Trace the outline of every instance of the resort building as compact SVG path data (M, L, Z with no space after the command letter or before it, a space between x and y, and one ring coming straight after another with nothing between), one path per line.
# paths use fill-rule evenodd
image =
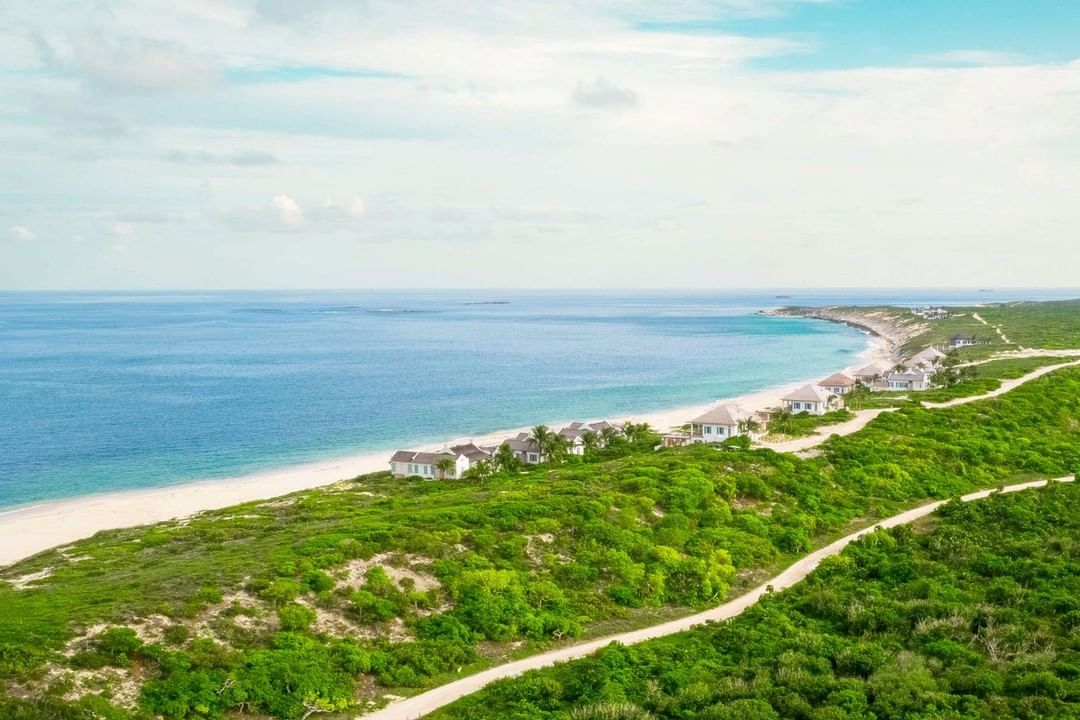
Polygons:
M688 423L689 431L665 433L661 437L663 446L670 447L701 443L719 443L732 437L743 436L754 438L765 425L765 417L760 413L753 413L737 405L721 404L711 409Z
M859 370L854 374L857 382L869 387L877 380L881 378L888 370L877 365L871 364Z
M949 342L949 348L958 348L972 346L978 344L977 340L973 336L964 334L957 334L952 337Z
M942 307L928 307L918 307L912 309L912 313L917 316L925 319L932 320L949 318L950 314L948 310Z
M526 464L538 464L546 459L541 453L538 445L528 432L522 432L517 435L504 441L503 445L507 445L517 458L522 462Z
M854 390L856 386L856 380L841 373L837 373L818 383L818 385L828 392L835 395L842 396L847 394Z
M459 478L478 461L489 459L493 453L489 450L469 443L434 452L400 450L394 453L390 460L390 472L395 478L417 476L427 479L448 479ZM453 463L453 467L442 468L444 459Z
M569 442L569 452L574 455L584 455L585 449L585 437L587 433L592 433L596 438L596 447L603 447L604 441L601 432L607 429L618 431L617 427L606 421L599 421L594 423L574 422L558 431L559 435Z
M837 396L829 393L820 387L813 385L807 385L783 397L781 401L784 410L796 414L805 412L814 415L823 415L829 412L843 407L843 401Z
M931 385L931 374L923 371L909 371L903 372L894 372L887 374L881 382L882 386L873 389L912 391L924 391L930 389Z
M910 368L934 368L943 360L948 357L945 353L933 347L928 347L910 358L905 364Z

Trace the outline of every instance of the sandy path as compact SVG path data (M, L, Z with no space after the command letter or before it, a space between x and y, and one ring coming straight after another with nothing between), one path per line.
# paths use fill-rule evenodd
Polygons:
M870 422L883 413L896 411L899 408L880 408L859 411L855 413L856 417L843 423L823 427L822 432L781 442L762 442L754 443L755 448L759 447L773 450L777 452L797 452L813 448L823 443L833 435L846 436L854 433L862 429Z
M823 432L782 442L762 442L754 443L754 447L768 448L778 452L799 452L814 448L822 444L833 435L844 436L857 432L882 413L896 411L897 407L856 411L856 417L844 423L821 427ZM946 408L1000 396L1024 384L1056 370L1067 367L1080 365L1080 360L1047 366L1035 370L1019 378L1002 381L999 388L981 395L959 398L939 403L923 402L924 407L932 409ZM1076 354L1080 351L1058 351Z
M638 630L622 633L540 654L532 657L498 666L447 684L410 698L395 702L378 711L360 716L365 720L415 720L462 697L477 691L496 680L517 676L528 671L586 656L614 642L630 645L684 631L707 622L727 620L740 614L753 605L770 590L780 591L801 581L826 558L837 554L850 543L878 528L889 528L910 523L931 514L946 501L936 501L904 512L886 519L874 526L850 534L804 557L773 578L734 600L697 614ZM1047 481L1040 480L1005 486L1004 493L1046 486ZM999 490L991 489L966 494L959 499L968 502L984 498ZM1068 477L1056 481L1071 482L1074 478Z
M1080 365L1080 360L1047 366L1037 369L1019 378L1002 381L999 388L978 396L964 397L938 403L924 403L924 407L931 408L946 408L965 404L999 396L1008 392L1024 384L1056 370L1067 367Z

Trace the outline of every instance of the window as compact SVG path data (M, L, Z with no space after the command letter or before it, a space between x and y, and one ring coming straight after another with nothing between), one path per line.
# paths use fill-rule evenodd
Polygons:
M704 425L704 433L707 434L712 434L713 430L712 426L710 426L706 425L705 427Z

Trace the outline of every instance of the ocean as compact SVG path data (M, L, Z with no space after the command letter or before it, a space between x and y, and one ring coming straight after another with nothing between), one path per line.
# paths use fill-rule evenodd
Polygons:
M1068 292L950 293L936 292L777 291L743 292L331 291L136 293L0 293L0 507L127 489L155 487L195 480L231 476L373 450L392 449L557 419L601 418L702 403L826 373L846 365L866 347L866 336L849 327L811 320L759 316L758 310L781 305L958 303L1019 298L1065 297Z

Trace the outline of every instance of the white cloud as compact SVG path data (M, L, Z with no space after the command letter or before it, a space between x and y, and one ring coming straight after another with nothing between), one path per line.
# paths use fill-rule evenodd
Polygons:
M638 102L637 94L630 89L618 86L603 77L598 77L590 83L579 82L573 94L572 98L576 106L589 109L623 109L635 107Z
M365 201L357 195L338 200L328 198L320 204L306 208L288 194L280 193L273 197L269 204L261 208L239 207L216 214L235 230L243 232L306 232L331 233L355 227L357 222L366 214Z
M110 231L115 237L128 237L134 234L135 230L135 225L132 223L124 221L117 221L111 226Z
M203 165L230 165L238 167L248 167L274 165L280 162L277 156L268 152L256 150L236 150L224 153L201 150L174 150L165 154L164 159L168 162L178 164Z
M31 229L23 225L12 225L8 231L10 237L16 240L25 241L33 240L36 236Z
M92 87L113 93L154 93L174 90L209 87L220 78L220 66L208 55L191 52L181 44L142 38L110 39L99 33L84 32L69 35L71 69L80 76Z
M293 199L286 195L281 194L274 197L272 201L272 206L278 219L283 226L294 228L300 225L304 222L304 212L300 207Z
M1012 53L975 49L956 50L939 53L933 53L917 56L916 61L921 64L948 66L1000 66L1020 64L1024 62L1024 56Z

